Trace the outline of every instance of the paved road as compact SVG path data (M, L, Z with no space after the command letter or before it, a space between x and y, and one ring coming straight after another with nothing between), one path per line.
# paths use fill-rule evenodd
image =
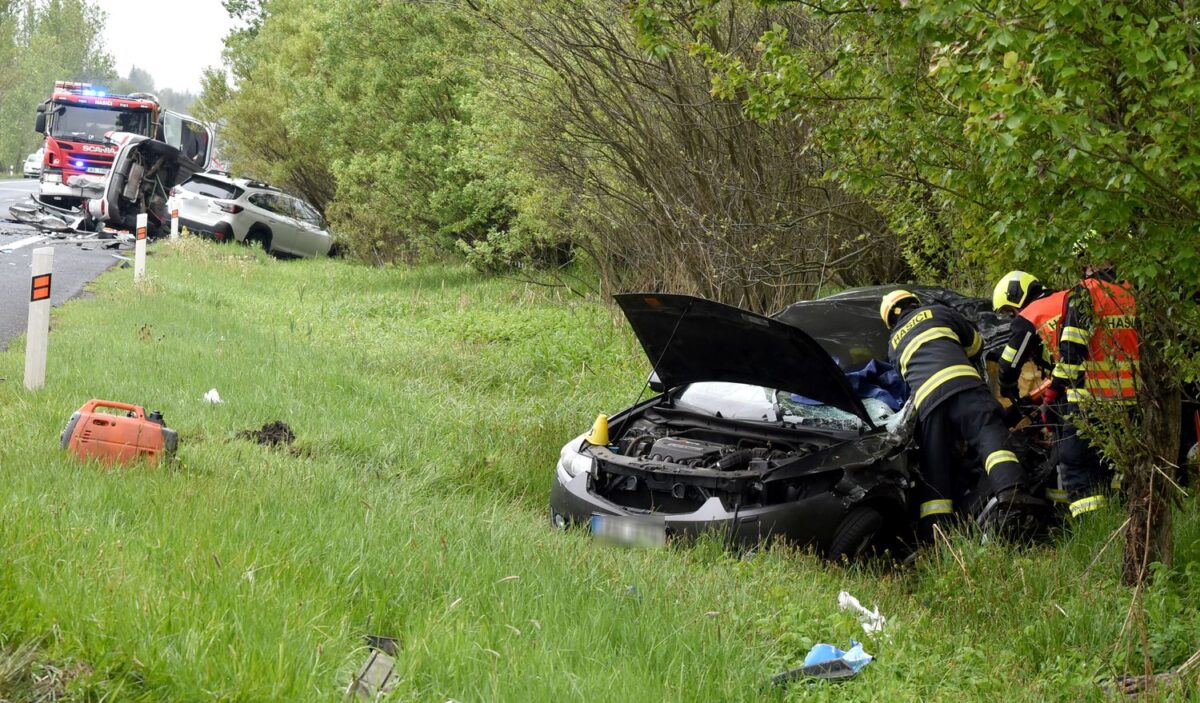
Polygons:
M52 303L56 306L80 294L85 285L101 273L120 261L113 257L114 251L102 248L98 243L82 243L65 242L60 238L46 235L33 228L9 221L9 206L28 198L37 188L37 180L14 180L0 179L0 350L5 349L14 337L24 333L26 328L30 285L31 251L37 247L55 246L52 294Z

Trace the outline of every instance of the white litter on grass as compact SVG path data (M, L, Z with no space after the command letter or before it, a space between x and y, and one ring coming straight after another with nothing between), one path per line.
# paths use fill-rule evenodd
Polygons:
M863 629L867 634L882 633L887 619L881 615L877 607L873 610L866 609L857 598L845 591L841 591L838 596L839 607L843 610L849 610L855 613L860 621Z
M205 401L212 404L219 404L223 402L217 389L213 388L204 394L203 399Z

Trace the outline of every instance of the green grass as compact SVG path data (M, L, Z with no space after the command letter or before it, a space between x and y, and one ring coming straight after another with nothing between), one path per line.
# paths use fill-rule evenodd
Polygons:
M714 541L657 551L620 550L547 528L546 500L558 449L595 417L632 403L647 368L624 324L609 307L448 266L382 271L334 261L278 261L188 239L153 251L148 288L135 291L129 270L113 270L94 285L96 295L55 310L47 388L31 395L22 389L22 343L0 356L0 629L0 700L337 700L364 657L364 634L398 637L400 685L391 700L467 701L964 700L1101 700L1098 678L1141 669L1143 652L1158 671L1179 664L1200 645L1200 523L1192 500L1178 516L1178 566L1158 578L1147 596L1147 641L1120 636L1132 593L1116 584L1120 549L1112 548L1086 569L1121 517L1112 510L1052 547L1019 553L957 537L954 549L927 552L911 570L836 567L782 547L742 557L727 553ZM58 435L71 411L93 396L159 408L182 437L178 466L111 470L72 461L58 447ZM856 620L835 605L843 588L889 616L888 638L864 640L876 660L848 683L774 689L765 683L773 673L798 665L811 644L863 636ZM293 451L270 450L235 436L274 419L288 422L299 436ZM200 396L214 386L226 403L208 406Z

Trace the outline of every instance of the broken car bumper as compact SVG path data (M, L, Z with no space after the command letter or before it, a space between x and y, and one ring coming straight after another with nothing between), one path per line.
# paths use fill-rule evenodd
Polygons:
M715 531L736 544L749 546L777 538L783 538L799 546L815 546L822 551L828 547L834 532L849 509L848 498L829 492L824 492L797 501L767 506L728 510L717 497L711 497L692 513L653 514L664 519L668 536L688 538ZM588 525L593 514L633 517L648 517L651 513L625 508L589 492L587 488L589 473L581 472L565 483L561 479L553 481L550 500L552 519L558 527L569 524Z

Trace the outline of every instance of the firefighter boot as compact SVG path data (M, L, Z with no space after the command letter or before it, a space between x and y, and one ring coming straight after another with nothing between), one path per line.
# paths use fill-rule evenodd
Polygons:
M952 514L937 514L921 518L918 524L917 540L920 547L934 546L940 539L948 539L957 522Z
M1028 494L1016 487L1012 487L1001 491L988 502L978 517L978 522L985 535L1018 544L1032 544L1046 539L1053 515L1053 505L1046 501Z

